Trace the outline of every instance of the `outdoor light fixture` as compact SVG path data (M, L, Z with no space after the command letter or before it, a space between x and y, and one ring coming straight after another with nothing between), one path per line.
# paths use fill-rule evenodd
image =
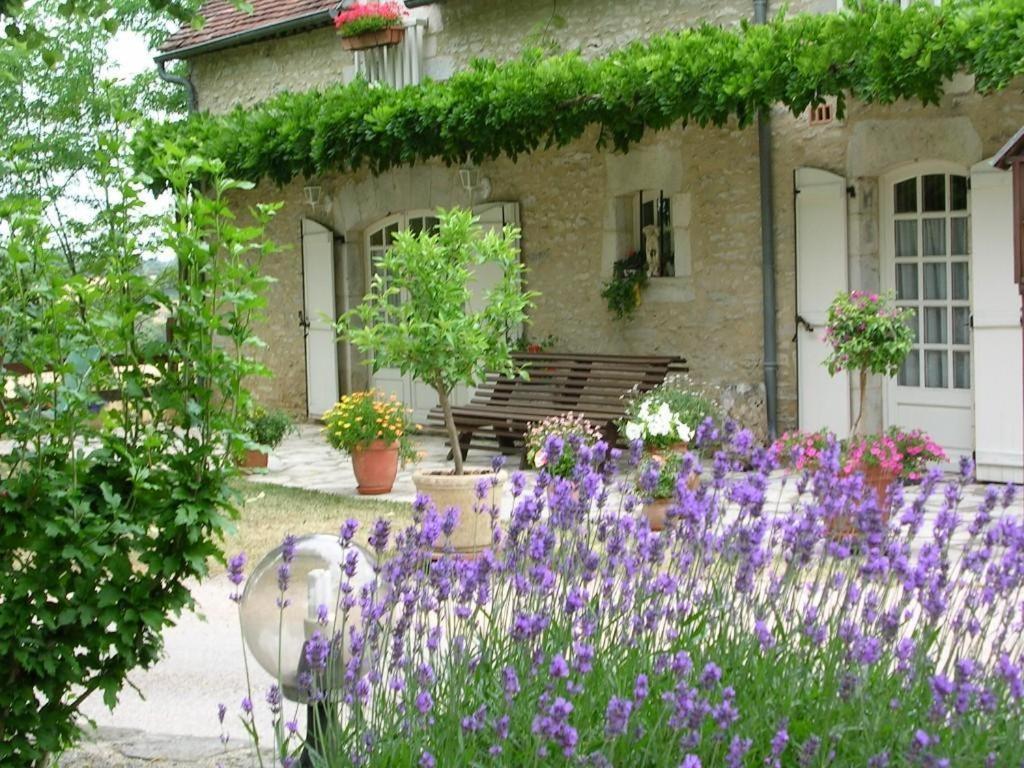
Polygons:
M373 556L352 543L344 550L335 535L315 534L296 539L289 569L287 589L282 593L279 582L280 568L284 563L283 546L275 548L261 560L248 579L240 603L240 617L243 641L255 660L272 678L279 678L283 694L292 701L305 702L308 695L299 686L299 675L303 670L305 644L314 631L320 631L328 639L341 628L340 618L335 622L342 579L351 585L351 594L358 599L360 591L375 578ZM350 580L342 572L347 553L355 551L356 571ZM359 621L358 605L349 610L347 621L349 626ZM326 606L327 615L319 617L325 623L317 623L320 606ZM341 652L344 657L349 646L346 641Z
M319 204L321 196L321 187L317 185L315 186L307 186L303 187L306 203L312 207L316 207Z
M458 173L461 185L469 195L471 204L477 200L482 201L486 200L490 196L491 190L491 182L489 178L480 176L480 169L470 162L460 168Z

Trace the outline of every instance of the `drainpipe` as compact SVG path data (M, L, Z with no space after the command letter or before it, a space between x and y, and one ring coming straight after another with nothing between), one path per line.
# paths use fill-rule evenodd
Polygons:
M765 385L768 434L770 440L774 440L778 433L777 398L778 394L777 377L778 361L777 357L774 218L772 168L772 139L770 109L763 108L759 111L757 121L760 188L761 235L762 257L764 380ZM767 20L767 0L754 0L754 24L764 24Z
M166 70L166 59L157 56L156 61L159 78L164 81L173 84L185 87L187 91L187 100L189 112L195 112L198 108L198 102L197 93L194 85L189 78L173 75Z

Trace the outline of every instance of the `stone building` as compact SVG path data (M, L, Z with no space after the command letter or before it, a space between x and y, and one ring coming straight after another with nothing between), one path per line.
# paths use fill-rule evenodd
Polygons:
M721 385L740 413L764 432L768 418L779 431L798 426L849 432L856 385L843 375L831 379L821 365L824 310L838 291L857 288L895 293L900 304L917 309L918 343L897 380L871 379L868 394L868 427L919 426L933 434L953 456L975 454L983 479L1021 479L1021 332L1011 270L1010 175L987 162L1024 121L1020 84L982 98L966 75L950 81L938 106L906 102L878 107L852 102L840 121L829 104L797 117L775 109L765 139L772 153L762 159L757 127L681 127L650 133L625 155L597 149L596 132L568 146L459 169L435 162L373 175L366 171L295 180L281 188L263 181L243 202L284 201L269 234L288 247L265 265L274 278L267 324L261 331L275 379L258 384L261 399L304 415L319 415L340 392L369 384L396 391L421 414L431 405L427 389L386 369L375 374L319 319L355 305L364 293L373 260L397 228L429 226L436 208L472 204L486 226L518 222L530 288L540 292L529 333L534 340L551 336L556 351L682 354L696 378ZM166 41L157 62L184 58L197 109L218 113L255 104L280 91L315 89L361 76L401 86L427 78L444 79L476 58L510 59L543 34L562 48L595 58L637 39L703 21L729 25L754 16L751 4L704 0L560 0L438 0L410 0L405 41L397 47L355 54L342 49L331 23L338 3L309 0L256 0L251 16L235 10L228 0L211 0L204 5L205 27L181 29ZM633 318L616 320L599 294L616 261L646 243L645 226L658 237L664 276L653 277ZM835 13L837 0L795 0L787 12ZM767 281L762 271L766 249L774 249L774 270ZM764 301L767 282L774 283L774 307Z

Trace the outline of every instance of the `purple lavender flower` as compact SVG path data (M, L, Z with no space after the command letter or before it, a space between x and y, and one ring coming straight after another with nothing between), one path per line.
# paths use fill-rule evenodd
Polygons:
M612 696L606 709L605 722L605 733L610 739L619 736L626 734L628 722L633 706L632 701L615 696Z
M388 540L390 535L390 524L387 520L381 519L377 519L373 525L367 541L376 552L381 553L386 549Z
M646 699L649 693L648 676L642 673L637 676L634 686L633 697L636 701L641 702Z
M568 677L569 671L569 667L564 657L560 654L556 654L553 658L548 670L551 677L558 679Z
M315 671L326 669L328 658L330 651L330 645L321 632L318 630L313 632L309 639L305 645L305 659L310 668Z
M228 580L236 587L230 597L230 599L238 603L241 599L241 592L238 588L245 579L244 570L247 563L247 555L242 551L228 559Z
M290 533L283 538L281 549L281 555L284 562L289 563L293 561L298 538Z
M420 759L418 763L419 768L436 768L437 764L436 760L430 752L424 751L421 755Z
M282 696L280 688L277 684L272 684L268 690L265 697L266 701L269 706L272 713L276 715L281 711L282 703Z
M253 707L252 700L247 696L242 699L241 704L241 708L243 713L247 715L251 715L253 711Z
M218 719L219 723L223 724L227 711L227 706L222 703L218 704Z
M680 768L702 768L702 764L699 757L693 754L686 754L680 764Z
M350 518L345 521L342 525L339 532L339 541L343 547L348 547L358 529L359 525L358 521Z
M433 709L434 703L433 698L429 692L425 690L420 690L415 698L415 706L421 715L426 715Z

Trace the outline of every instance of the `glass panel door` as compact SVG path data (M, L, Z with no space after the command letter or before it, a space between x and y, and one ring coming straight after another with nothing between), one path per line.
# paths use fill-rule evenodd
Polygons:
M955 174L932 173L900 181L893 187L893 224L896 304L911 311L908 320L914 334L914 346L898 374L897 383L900 387L934 390L967 389L971 388L969 276L969 227L967 177Z

